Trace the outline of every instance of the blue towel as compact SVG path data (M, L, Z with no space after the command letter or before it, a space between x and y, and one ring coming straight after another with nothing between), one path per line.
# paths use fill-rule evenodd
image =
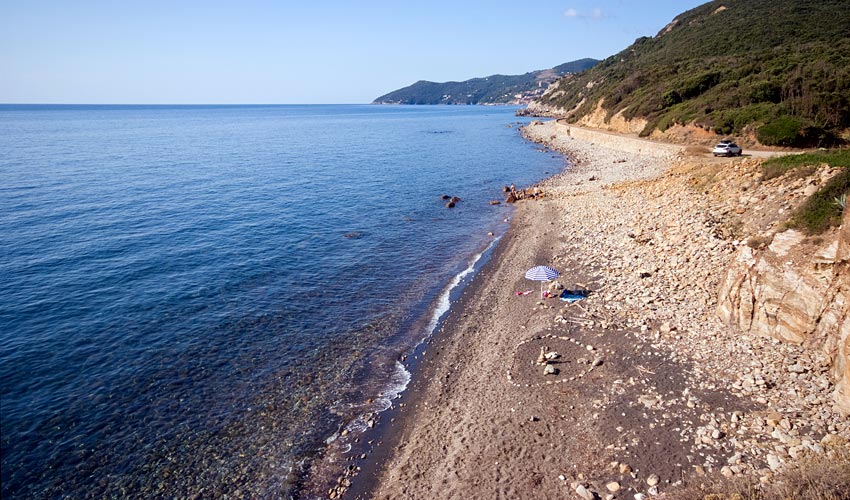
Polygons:
M571 303L581 300L587 297L588 292L584 291L579 291L565 290L559 296L560 300Z

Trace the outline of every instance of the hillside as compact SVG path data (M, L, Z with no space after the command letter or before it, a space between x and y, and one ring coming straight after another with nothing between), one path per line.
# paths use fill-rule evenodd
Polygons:
M850 3L846 0L714 0L678 16L654 37L643 37L627 48L580 75L568 75L552 85L529 108L532 112L566 117L570 122L610 122L613 117L627 121L643 136L678 125L694 125L718 134L746 135L765 145L794 146L828 145L839 141L850 125Z
M518 75L495 75L458 82L446 82L442 83L425 81L419 81L409 86L378 97L372 103L377 104L493 104L526 103L532 98L540 96L550 84L565 75L579 72L591 67L600 61L587 58L566 63L547 70L540 70Z

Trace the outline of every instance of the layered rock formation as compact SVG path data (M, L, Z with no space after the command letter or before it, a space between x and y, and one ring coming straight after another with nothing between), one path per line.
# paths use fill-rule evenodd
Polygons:
M765 336L823 351L832 361L831 371L835 385L833 396L836 405L843 414L850 414L850 210L845 210L841 228L820 243L814 243L797 231L790 230L777 234L767 248L760 251L743 245L739 250L719 288L718 313L724 322L744 332Z

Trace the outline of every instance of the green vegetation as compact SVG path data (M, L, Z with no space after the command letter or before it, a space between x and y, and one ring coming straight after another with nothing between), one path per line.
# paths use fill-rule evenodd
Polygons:
M790 171L801 169L808 169L823 164L827 164L833 167L850 167L850 150L846 149L838 149L795 155L788 155L771 158L763 162L762 166L763 174L763 179L767 180L781 176Z
M827 146L839 142L840 134L850 126L850 10L846 0L714 0L680 15L654 37L641 37L629 47L585 72L563 78L539 102L567 111L575 109L567 118L574 122L595 111L600 100L609 118L620 111L627 118L641 117L649 122L642 136L678 124L694 124L724 135L751 132L764 144L790 146Z
M757 137L760 143L768 145L791 146L799 142L802 134L803 126L801 120L788 116L782 116L772 120L759 128L757 132Z
M850 168L843 168L838 174L833 177L820 189L814 194L793 214L790 226L801 228L810 234L817 234L822 232L830 227L840 225L842 214L842 204L836 200L846 199L846 195L850 190Z
M843 149L796 155L790 155L769 159L763 163L763 179L766 180L790 174L806 177L814 172L817 166L824 164L840 168L840 172L833 177L793 213L789 226L801 228L810 234L820 233L828 228L840 224L843 211L846 205L846 197L850 190L850 150Z
M495 75L458 82L439 83L426 81L420 81L406 87L375 98L374 103L397 104L483 104L508 103L514 99L515 94L527 94L537 91L541 93L550 83L567 74L579 72L591 67L600 61L586 58L557 66L549 70L541 70L519 75Z

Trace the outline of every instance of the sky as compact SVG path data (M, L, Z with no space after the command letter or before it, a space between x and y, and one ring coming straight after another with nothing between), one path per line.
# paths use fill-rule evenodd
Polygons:
M702 0L537 0L533 2L440 0L419 1L337 0L144 1L2 0L0 7L0 103L255 104L370 103L375 97L421 80L457 81L494 74L520 74L587 57L603 59L624 49L640 36L653 36L680 13L706 2Z

